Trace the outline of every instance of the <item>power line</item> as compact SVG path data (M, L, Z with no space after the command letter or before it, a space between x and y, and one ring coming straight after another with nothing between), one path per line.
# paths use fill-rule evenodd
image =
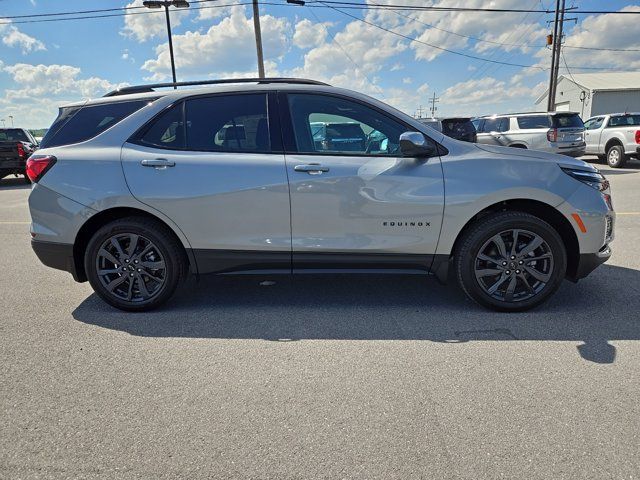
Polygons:
M448 7L426 6L406 5L384 4L379 4L373 6L356 2L329 0L309 0L306 4L313 4L317 3L326 4L332 4L344 8L369 9L383 9L387 10L392 9L423 11L448 12L478 12L501 13L554 13L554 11L549 9L523 9L491 8L469 7ZM613 10L585 10L571 9L572 14L594 15L605 14L640 15L640 10L633 11Z
M544 68L533 65L528 65L505 62L498 61L472 55L452 50L425 42L418 39L395 31L358 17L333 6L327 5L328 7L333 9L344 15L371 26L406 39L410 41L422 44L434 48L438 50L476 60L498 64L526 68L539 68L544 71ZM319 3L326 3L323 1L319 1Z

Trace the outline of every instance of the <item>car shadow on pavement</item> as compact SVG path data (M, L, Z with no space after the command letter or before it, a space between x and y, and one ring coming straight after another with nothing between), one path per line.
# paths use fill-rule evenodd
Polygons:
M21 177L6 177L0 180L0 189L31 189L31 184L25 181L24 177L20 176Z
M425 340L450 343L477 341L579 341L578 352L585 360L605 364L615 362L616 348L608 342L618 340L640 340L640 271L605 264L577 285L566 282L549 302L534 311L514 314L498 313L483 309L470 301L453 285L444 286L431 279L419 276L346 275L316 276L211 276L189 281L173 301L160 310L144 313L124 313L110 307L93 293L72 312L76 320L104 328L123 331L135 336L237 339L261 339L273 341L320 340Z

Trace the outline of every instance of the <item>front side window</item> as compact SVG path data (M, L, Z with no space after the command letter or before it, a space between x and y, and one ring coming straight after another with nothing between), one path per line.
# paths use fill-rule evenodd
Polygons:
M596 118L593 118L587 121L584 125L586 130L594 130L598 129L602 126L604 118L605 117L600 117Z
M400 154L399 145L399 136L408 129L405 125L378 111L363 104L334 96L311 94L289 94L288 98L297 149L299 153L332 154L350 154L391 156Z
M185 106L186 130L186 148L190 150L203 151L265 153L271 150L268 118L267 111L267 94L242 94L240 95L224 95L194 98L186 101Z
M544 115L543 116L537 115L539 116L529 116L517 117L517 121L519 129L547 129L551 127L551 122L548 116Z

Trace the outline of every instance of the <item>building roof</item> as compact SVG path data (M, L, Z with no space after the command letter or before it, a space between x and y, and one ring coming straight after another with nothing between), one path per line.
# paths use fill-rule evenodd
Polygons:
M592 90L640 90L640 72L613 72L611 73L593 73L575 74L571 76L563 75L563 77L574 82L583 87Z
M598 73L590 73L567 75L561 75L558 83L563 80L569 81L578 85L587 90L598 91L640 90L640 71L638 72L620 72ZM534 102L537 104L547 97L548 93L548 89Z

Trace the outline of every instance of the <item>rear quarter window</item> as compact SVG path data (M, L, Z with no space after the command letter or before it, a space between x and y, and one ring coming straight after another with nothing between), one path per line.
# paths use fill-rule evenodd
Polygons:
M551 127L551 119L547 116L525 116L521 117L517 117L517 123L519 128L524 130L531 129L542 129Z
M41 147L46 148L77 143L91 139L111 127L149 103L149 99L135 101L111 103L78 107L70 107L61 109L59 115L41 142Z

